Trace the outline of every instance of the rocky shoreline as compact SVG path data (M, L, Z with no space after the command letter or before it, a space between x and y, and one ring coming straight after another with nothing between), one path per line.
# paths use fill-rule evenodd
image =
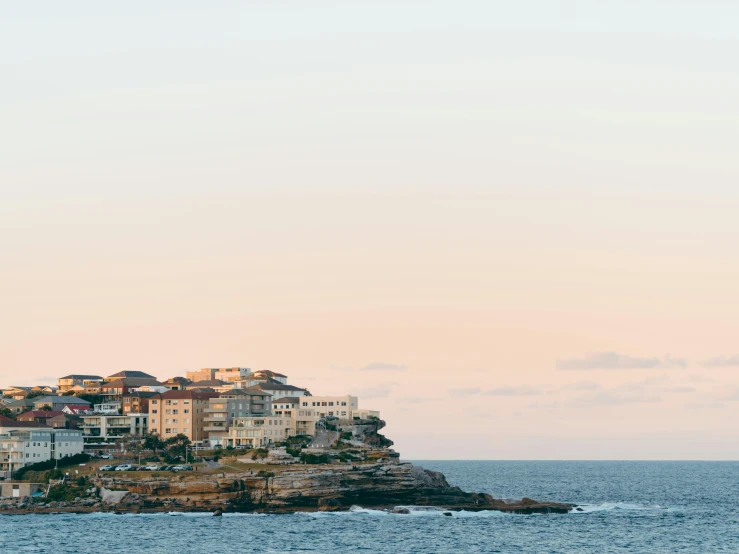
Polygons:
M464 492L458 487L450 486L443 474L406 463L401 464L381 462L354 466L345 464L318 466L296 465L258 474L248 471L226 473L154 476L134 480L124 476L99 475L91 479L91 486L85 495L68 502L48 502L43 499L7 500L0 502L0 514L94 513L98 512L125 513L200 512L222 513L239 512L279 514L318 511L348 511L354 506L372 509L384 509L402 514L408 512L407 507L419 506L439 508L450 512L491 510L514 514L564 514L574 509L573 505L550 502L541 502L525 498L519 501L506 501L494 498L488 494Z

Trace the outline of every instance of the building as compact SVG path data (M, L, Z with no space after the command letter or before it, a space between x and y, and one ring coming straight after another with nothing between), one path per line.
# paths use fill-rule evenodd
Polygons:
M161 383L166 389L171 390L183 390L187 388L193 382L189 379L184 377L172 377Z
M34 403L34 399L21 398L23 399L13 400L4 404L4 408L7 408L11 413L16 415L21 414L33 408Z
M204 430L208 437L210 446L218 446L222 444L222 440L226 435L234 419L252 415L266 415L271 413L271 405L270 396L260 393L234 390L225 393L221 393L218 397L210 398L208 406L205 410L205 425Z
M256 385L260 383L274 382L284 384L288 384L286 375L270 371L271 370L258 370L239 380L244 382L244 388Z
M257 384L250 387L242 386L248 382L243 380L235 382L235 388L249 391L252 390L260 391L271 396L277 395L281 397L286 396L310 396L311 394L308 390L291 385L287 385L276 381L271 380L267 382Z
M313 408L302 407L303 397L284 397L272 400L272 415L279 417L283 417L290 423L285 427L289 429L288 436L302 436L306 435L311 436L315 436L315 424L320 418L320 414Z
M158 434L165 440L177 434L184 434L194 443L201 443L208 438L205 429L205 418L210 399L217 397L218 393L206 392L171 390L150 399L149 404L149 431Z
M33 405L35 410L41 410L47 407L54 411L61 411L67 406L77 406L85 408L90 408L90 403L89 401L73 396L46 396L33 399Z
M147 414L149 413L149 400L160 393L152 391L148 392L137 390L134 392L130 392L122 397L122 409L124 416L132 413Z
M61 393L69 391L78 386L81 387L92 382L102 382L103 378L96 375L91 375L73 374L62 377L58 379L58 389Z
M83 421L81 417L62 412L58 415L47 419L46 423L49 427L60 429L64 428L69 429L78 429L82 427Z
M14 473L19 469L27 465L54 459L59 459L81 453L83 452L83 444L82 431L76 430L43 428L39 429L17 430L0 433L0 477L12 479Z
M141 387L158 387L167 388L155 379L150 378L126 377L107 382L101 386L101 394L107 401L116 400L121 400L123 396Z
M23 431L31 429L44 429L49 427L45 424L34 421L18 421L8 418L0 417L0 434L7 433L13 431Z
M121 406L121 402L117 401L106 402L108 403L95 404L93 407L93 414L116 415L120 415L122 412Z
M354 410L358 410L358 397L354 396L347 395L343 396L312 396L308 398L301 398L301 407L314 409L320 417L332 416L341 418L352 419Z
M186 372L186 378L194 382L198 381L211 380L233 381L237 378L241 378L251 374L251 369L247 368L236 367L232 368L204 368L200 370Z
M112 414L95 414L82 416L82 428L86 442L113 441L127 435L137 435L142 436L148 433L148 414L130 414L126 415Z
M23 399L27 397L31 392L32 387L15 386L11 386L4 389L0 390L4 396L17 400Z
M115 381L119 379L131 378L142 379L150 379L157 380L156 377L141 371L131 371L127 370L125 371L121 371L109 376L104 378L104 382L110 382Z
M228 382L217 379L205 380L193 382L185 388L188 390L197 390L210 389L221 393L229 391L233 389L235 385L231 382Z
M24 498L40 492L47 486L45 483L32 483L23 481L15 482L8 481L6 482L0 483L0 497L5 498Z
M56 416L64 414L63 411L32 410L23 413L17 417L17 421L22 422L34 422L46 425L48 420Z

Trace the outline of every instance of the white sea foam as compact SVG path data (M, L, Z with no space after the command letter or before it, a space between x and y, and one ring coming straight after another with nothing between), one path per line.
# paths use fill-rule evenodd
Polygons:
M582 514L609 511L638 511L661 510L668 509L659 505L644 505L636 503L622 502L605 502L600 504L580 504L570 513L575 514Z

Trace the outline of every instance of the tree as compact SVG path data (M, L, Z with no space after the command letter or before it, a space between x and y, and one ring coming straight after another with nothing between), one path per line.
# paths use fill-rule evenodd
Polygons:
M0 411L0 415L11 419L15 419L16 417L15 415L10 409L6 408L2 408Z
M156 454L158 450L164 448L165 444L157 433L149 433L144 437L143 444L144 449L152 450Z
M186 456L187 448L191 443L190 439L184 434L180 433L166 440L165 444L167 447L167 455L171 458L178 458Z

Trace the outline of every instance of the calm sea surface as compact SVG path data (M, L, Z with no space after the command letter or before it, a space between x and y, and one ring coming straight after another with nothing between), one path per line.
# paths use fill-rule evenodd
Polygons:
M467 490L487 492L502 498L530 497L542 500L567 501L584 505L584 512L562 515L517 516L492 513L460 513L451 517L421 512L403 516L358 509L352 513L275 515L226 515L222 519L200 514L114 515L98 514L78 515L0 516L0 552L87 553L127 552L176 553L204 552L211 553L344 553L360 552L473 554L478 552L533 553L739 553L739 462L573 462L423 461L419 465L444 472L450 482Z

